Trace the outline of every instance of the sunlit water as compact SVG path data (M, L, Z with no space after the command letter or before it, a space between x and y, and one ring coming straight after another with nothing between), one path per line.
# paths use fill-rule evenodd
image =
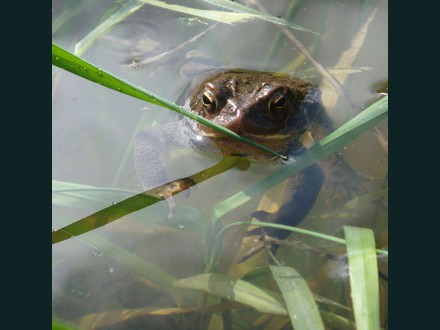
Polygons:
M94 231L53 246L53 316L92 328L94 323L81 318L87 315L121 309L146 307L159 308L176 307L176 301L167 291L156 287L116 259L107 250L115 251L113 245L179 278L203 273L205 269L206 240L204 223L208 223L211 209L219 202L253 184L267 174L267 168L259 164L246 171L234 169L207 181L186 193L176 196L177 214L173 219L168 219L169 209L166 201L132 214ZM276 55L268 61L269 50L280 31L275 24L259 21L231 25L219 24L195 41L152 62L135 68L130 65L172 50L211 26L213 22L147 5L99 37L81 57L118 76L170 100L182 103L181 95L190 83L192 72L213 66L287 72L320 84L322 77L305 58L293 70L288 66L300 53L295 45L283 37ZM104 188L118 188L120 193L111 194L102 191L88 192L88 198L66 199L59 193L54 193L53 228L59 228L80 219L142 190L134 170L132 154L135 134L145 125L156 126L176 119L176 115L166 110L112 91L63 71L53 68L53 180ZM323 34L317 43L313 34L291 30L303 44L314 49L315 59L328 68L335 66L345 51L350 48L354 37L374 8L356 1L305 1L292 22ZM387 3L381 1L371 22L359 53L350 67L340 68L350 73L344 86L355 104L364 107L376 99L375 86L387 80ZM387 224L386 195L350 210L341 206L345 201L329 198L329 189L325 188L302 227L338 236L342 225L364 226L375 230L379 247L387 244ZM345 265L327 260L310 251L293 247L282 247L276 257L300 271L315 292L347 305ZM54 42L71 51L80 40L97 25L98 17L114 4L104 1L76 1L74 7L67 1L53 1ZM386 188L387 156L374 134L368 132L341 151L352 166L361 176L370 192L381 192ZM171 180L193 174L215 164L219 159L205 157L194 151L174 148L167 165ZM176 327L177 318L156 316L151 318L135 318L112 325L112 329L150 328L167 329ZM222 271L237 274L241 272L228 268L241 242L236 236L230 235L220 259ZM223 218L221 224L249 220L259 201L259 196ZM339 124L355 115L355 110L341 96L339 102L330 111ZM284 17L290 1L276 1L268 11L275 16ZM316 247L329 247L328 242L295 236ZM383 135L387 137L387 124L385 120L379 127ZM343 247L330 247L332 253L343 253ZM204 56L189 57L196 51ZM191 306L193 301L184 301L183 305ZM201 8L198 1L192 4ZM323 89L333 89L327 85Z

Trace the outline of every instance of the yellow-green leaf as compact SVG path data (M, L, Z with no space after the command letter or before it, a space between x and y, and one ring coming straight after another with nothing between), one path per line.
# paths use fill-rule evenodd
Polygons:
M296 330L324 330L324 326L320 314L312 293L309 288L306 282L296 270L290 267L270 266L271 271L276 282L281 292L286 304L292 326Z
M369 229L344 226L344 230L348 254L349 272L351 291L351 295L355 317L356 327L357 330L380 330L379 303L379 286L378 269L374 236L373 232Z
M284 305L282 297L278 293L260 288L248 282L239 279L235 279L225 275L210 273L212 274L203 274L178 280L173 283L174 286L181 288L200 290L215 296L244 304L250 306L263 313L267 313L276 315L287 316L287 311Z

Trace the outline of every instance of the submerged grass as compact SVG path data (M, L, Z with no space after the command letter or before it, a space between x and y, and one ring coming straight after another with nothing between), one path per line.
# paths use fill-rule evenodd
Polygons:
M256 18L274 23L283 26L291 28L297 30L311 33L318 36L321 34L293 23L284 19L267 14L255 9L246 6L239 3L234 2L226 0L203 0L205 2L225 8L234 11L234 12L246 14L250 15L250 18Z
M318 143L292 164L287 166L285 170L268 177L250 188L243 191L218 205L213 209L214 219L218 218L245 202L253 195L263 192L271 186L276 184L343 146L374 125L386 116L388 100L384 97L336 131ZM245 282L234 280L232 291L225 290L225 284L231 285L231 280L220 275L205 274L199 276L194 279L177 281L176 286L200 289L212 294L251 306L264 313L280 315L287 315L287 312L283 306L281 297L276 298L261 288L255 287ZM139 194L123 202L124 207L120 208L121 204L108 207L97 213L53 233L53 243L61 241L69 237L82 234L123 216L134 211L161 200L156 197L143 194ZM162 287L168 287L176 280L169 274L165 273L152 264L143 265L144 261L95 235L89 235L84 238L91 245L97 247L115 260ZM298 309L291 307L301 303L292 301L294 282L290 282L276 274L275 278L280 286L284 298L289 300L288 307L292 322L296 319L292 313L300 313ZM314 327L319 330L321 322L319 317L310 318L310 314L306 319L300 317L299 320L314 322ZM196 182L208 177L204 174L195 175ZM365 278L354 275L355 283L361 283ZM314 309L306 309L304 313L313 313ZM354 266L354 274L358 273L359 266ZM357 317L356 321L363 322L364 317ZM306 323L301 322L295 325L300 327ZM218 174L218 170L213 170L212 175ZM280 226L275 224L264 224L268 226ZM290 228L297 231L302 230L297 228ZM303 306L311 306L309 305L302 302ZM300 280L299 285L304 288ZM360 290L355 288L354 293ZM275 309L276 303L280 306ZM294 270L289 269L289 274ZM140 202L136 201L140 198Z
M137 0L129 0L128 2L121 4L123 5L118 4L106 11L101 19L103 21L97 26L83 38L75 45L74 54L80 56L89 48L93 45L93 43L97 40L109 30L116 24L122 21L135 12L140 9L141 9L144 4Z
M369 330L380 329L379 296L379 288L378 267L375 249L375 244L374 233L369 229L344 226L344 231L347 244L351 293L355 319L357 330Z
M255 15L247 13L225 12L226 11L207 10L199 9L191 7L179 5L169 4L165 2L156 0L140 0L140 1L150 5L159 7L165 9L189 15L195 16L222 23L229 24L237 23L252 19Z
M271 271L285 301L292 327L297 330L307 330L311 329L318 330L324 330L324 325L322 320L316 303L312 293L306 282L296 270L291 267L285 267L278 265L280 266L270 266Z
M388 97L384 97L378 101L354 118L339 128L321 141L316 144L309 150L296 158L294 162L250 187L230 197L212 209L213 222L243 204L249 201L252 196L263 193L269 188L294 175L324 157L336 151L376 124L386 116L388 107ZM89 231L100 227L131 213L163 200L163 194L173 195L189 188L194 184L199 183L236 165L241 166L239 158L232 157L225 159L220 163L204 171L197 173L190 177L181 179L186 182L184 189L173 190L176 183L171 182L151 190L128 198L77 221L52 233L52 244L60 242L71 237L80 235ZM286 229L293 231L304 231L303 229L275 224L261 224L265 226ZM346 243L342 240L317 233L316 236L321 235L322 238L336 240ZM239 225L248 224L250 222L240 222ZM224 228L224 230L229 229L234 223Z
M298 172L322 157L338 149L378 122L387 114L387 98L385 97L374 104L369 108L316 145L303 157L298 158L284 173L272 175L253 186L214 208L214 214L218 217L240 205L252 195L267 190L269 185L273 185ZM226 285L231 285L231 279L220 275L203 274L193 278L175 282L176 287L198 289L217 296L248 305L264 313L279 315L287 315L287 310L283 307L281 298L246 282L234 280L233 285L228 291ZM297 293L308 289L303 280L294 275L295 271L291 268L282 270L273 268L274 276L286 301L292 323L299 329L308 324L313 324L312 328L321 329L322 320L316 313L316 309L310 301L310 294ZM153 195L139 194L100 211L52 233L53 243L87 232L161 200ZM83 239L117 261L160 286L168 288L175 279L155 266L147 263L143 260L96 235L89 235ZM192 181L198 183L222 172L237 163L233 162L215 167L194 175ZM340 243L346 243L342 239L331 237L317 233L311 234ZM294 281L287 280L281 273L288 272ZM262 226L279 227L288 227L275 224L261 224ZM302 232L308 232L295 227L285 229ZM219 235L233 226L238 224L231 224L223 229ZM363 278L358 276L354 283L362 282ZM297 306L309 306L301 311ZM237 225L249 224L249 222L244 222ZM240 196L246 197L243 201ZM309 302L305 303L306 296ZM358 265L353 268L358 269Z
M379 329L378 294L375 284L377 280L377 253L387 255L387 251L376 250L371 230L345 227L345 240L315 232L309 234L347 245L351 293L356 325L346 318L346 314L336 314L316 306L317 297L312 295L305 279L293 267L271 266L270 270L282 294L269 290L263 286L240 279L231 278L224 274L208 273L181 279L114 243L90 231L142 208L161 200L154 195L142 194L133 196L133 192L66 183L54 181L53 200L56 205L80 208L87 202L104 208L98 212L80 220L53 233L53 242L59 242L70 237L87 233L79 239L103 253L128 269L166 290L175 292L173 288L200 290L208 294L254 308L262 313L282 316L277 328L284 326L288 316L295 329L324 329L323 322L333 329ZM385 96L351 121L318 143L311 149L283 170L260 181L215 206L211 215L212 223L216 223L222 216L248 201L251 196L257 195L347 144L387 116L388 100ZM105 71L53 45L53 64L97 83L126 94L175 111L208 125L204 120L184 111L177 105L120 79ZM285 26L313 32L280 19L229 1L205 0L234 12L206 11L198 11L193 8L171 5L161 1L131 1L125 2L135 8L147 3L169 10L176 10L187 15L194 15L227 23L227 17L235 17L237 23L244 19L261 19ZM141 315L177 315L200 311L210 306L199 306L193 310L180 308L160 309L141 308L134 310L108 311L88 318L106 318L107 324L117 323ZM110 28L130 14L130 10L120 10L116 15L103 21L78 44L76 51L80 54ZM222 172L225 168L192 175L192 179L196 184ZM218 237L234 226L249 225L249 222L237 222L223 228ZM231 314L237 312L237 305L224 304L224 308ZM130 196L121 202L106 207L116 197ZM53 328L72 328L54 319ZM231 325L232 321L224 316L223 326ZM283 226L288 230L302 232L300 228ZM260 224L264 226L281 226L274 224ZM215 12L221 16L208 16ZM252 326L244 322L243 328ZM233 314L233 321L240 319Z
M277 293L254 285L249 282L233 278L229 276L215 273L206 273L178 280L174 282L174 286L180 288L195 289L203 291L218 297L245 304L252 307L261 312L276 315L286 316L287 312L284 305L282 297Z
M225 157L221 162L207 169L186 178L176 180L157 187L145 192L139 193L117 202L112 202L111 206L105 207L90 215L52 232L52 244L58 243L75 236L78 236L108 224L127 215L155 204L168 198L225 171L235 166L241 167L249 162L247 160L235 157ZM86 196L94 197L91 193L94 189L89 188L86 194L76 195L75 201L79 198ZM75 191L71 189L67 191L71 196L75 197ZM63 206L67 206L65 202Z

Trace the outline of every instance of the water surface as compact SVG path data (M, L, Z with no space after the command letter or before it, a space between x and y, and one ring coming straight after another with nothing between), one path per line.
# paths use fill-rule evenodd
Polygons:
M210 246L206 233L211 217L211 209L221 201L258 181L272 170L257 164L245 172L235 168L173 198L178 211L174 219L169 219L169 205L163 202L125 217L91 232L53 246L53 315L91 329L94 323L84 317L103 312L137 308L157 308L176 307L176 298L168 289L156 285L113 256L131 254L144 261L143 268L152 265L177 278L203 273L206 266L206 254ZM212 68L238 68L289 73L320 85L323 77L306 58L302 58L297 46L283 36L278 26L264 21L216 25L196 40L176 50L180 45L213 26L212 21L146 5L96 39L81 57L116 75L181 105L183 92L197 72ZM156 126L176 119L176 115L164 109L109 90L66 72L53 68L52 167L53 179L64 184L70 195L54 191L53 228L59 228L142 191L135 173L132 156L134 137L143 126ZM300 1L301 5L293 12L291 21L319 33L321 38L309 33L290 30L312 52L315 59L331 72L348 74L344 87L351 100L337 94L329 83L321 86L324 93L339 95L338 101L329 110L338 123L342 123L379 97L373 87L388 80L387 43L387 1ZM351 225L373 228L379 246L387 245L387 206L386 201L387 155L373 132L368 132L341 151L346 159L365 181L366 188L380 196L352 209L347 209L344 199L332 198L328 187L324 188L315 206L302 227L338 236L342 225ZM344 265L330 261L302 248L285 246L280 249L277 257L298 270L307 279L314 292L347 305L347 281ZM71 51L105 17L105 13L118 5L108 1L62 1L53 0L53 42ZM220 159L206 157L191 149L170 148L169 167L170 179L185 177L215 164ZM120 319L110 327L119 329L144 328L166 329L189 324L175 316ZM225 273L236 274L240 272L228 269L241 242L235 232L227 236L220 267ZM220 224L248 220L259 202L259 196L221 219ZM337 63L351 51L355 36L363 27L366 33L358 53L336 70ZM285 18L291 1L277 1L264 4L272 15ZM328 243L297 235L291 238L336 253L343 253L343 247L333 247ZM187 6L215 9L198 1L188 1ZM387 137L387 121L379 125L382 136ZM181 306L194 306L194 299L184 298ZM367 28L365 23L376 7L375 13ZM156 59L144 65L133 65L152 58Z

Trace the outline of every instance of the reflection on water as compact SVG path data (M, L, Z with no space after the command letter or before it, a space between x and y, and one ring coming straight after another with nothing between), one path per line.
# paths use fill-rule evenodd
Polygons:
M235 168L195 186L186 192L142 210L122 214L120 219L98 229L53 245L53 316L88 329L99 327L130 329L206 328L214 320L210 311L201 316L194 313L180 314L168 308L192 308L205 298L205 304L218 304L217 300L185 291L178 296L172 285L175 280L203 273L209 268L238 277L246 275L255 283L274 290L267 269L257 273L255 267L267 264L267 256L264 252L241 265L234 264L246 227L236 227L222 234L220 244L216 239L218 232L233 221L250 221L250 215L260 203L274 204L285 193L281 190L272 195L247 197L239 194L278 168L255 163L246 171ZM268 22L252 21L231 25L214 23L208 20L146 5L99 37L83 55L85 59L131 82L176 102L198 71L218 63L222 67L287 72L320 84L321 76L296 47L284 37L277 26ZM145 126L154 127L175 120L176 115L158 107L113 92L67 73L53 70L53 179L57 181L54 193L53 228L60 228L118 203L142 191L135 173L132 157L134 136ZM367 105L378 97L370 87L387 80L387 7L383 2L301 1L298 8L288 10L291 1L276 1L267 11L284 19L289 11L293 22L320 33L322 37L291 30L324 67L333 68L377 5L378 9L369 26L363 43L350 67L354 73L348 75L344 87L356 104ZM340 151L361 178L369 193L349 199L333 194L334 182L327 180L314 208L300 227L342 237L341 226L347 225L371 228L375 231L377 247L387 248L387 155L375 132L369 131ZM345 262L328 257L345 255L345 247L320 239L294 233L290 238L296 243L282 245L275 256L285 264L294 267L307 281L313 292L344 305L349 305L349 290ZM109 1L78 1L72 8L67 1L53 1L54 42L70 50L100 23L106 12L116 12ZM189 176L215 165L221 159L207 157L193 150L170 147L165 163L172 179ZM355 115L349 101L340 96L331 112L340 124ZM260 314L245 308L234 314L234 326L251 327ZM381 281L381 318L386 328L386 283ZM385 140L387 136L387 120L377 126ZM378 267L382 275L387 275L387 261L381 260ZM333 308L337 314L352 320L352 313ZM195 68L196 73L179 76L183 68ZM170 205L175 207L174 217L169 218ZM370 66L371 70L353 70ZM192 4L201 9L200 2ZM134 68L132 63L143 63Z

